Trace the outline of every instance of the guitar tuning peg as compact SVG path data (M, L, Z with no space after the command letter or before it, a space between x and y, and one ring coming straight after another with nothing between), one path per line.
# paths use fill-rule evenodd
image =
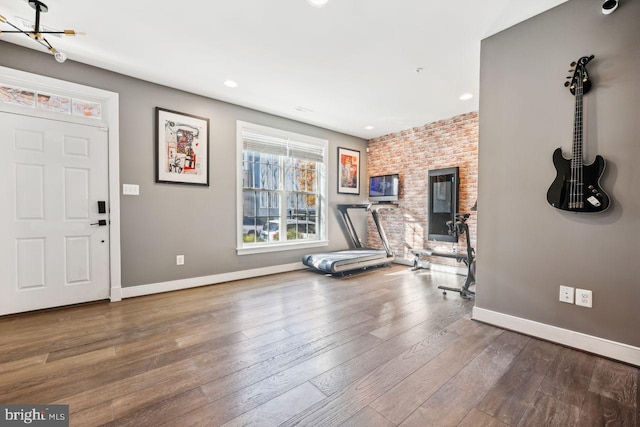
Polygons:
M567 87L571 84L569 82L565 82L564 85L566 87Z
M565 77L570 80L572 77L570 76Z
M570 69L568 72L572 73L576 70L573 69Z
M587 78L583 78L583 82L587 82L589 80Z
M571 87L570 85L570 89L573 89L571 90L575 89L575 85L572 85Z
M571 62L570 66L573 67L577 66L576 65L576 62L574 61L575 62Z

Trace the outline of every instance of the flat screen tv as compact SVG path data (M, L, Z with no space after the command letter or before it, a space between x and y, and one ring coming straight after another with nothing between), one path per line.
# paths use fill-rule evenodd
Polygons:
M369 178L369 199L371 202L386 203L396 202L399 198L399 174L388 174L390 175L373 176Z

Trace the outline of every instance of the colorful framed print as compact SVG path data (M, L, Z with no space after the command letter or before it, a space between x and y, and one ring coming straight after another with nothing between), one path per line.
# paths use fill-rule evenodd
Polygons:
M161 183L187 184L209 186L209 119L156 107L156 182Z
M338 193L360 195L360 181L359 177L360 173L360 151L338 147Z

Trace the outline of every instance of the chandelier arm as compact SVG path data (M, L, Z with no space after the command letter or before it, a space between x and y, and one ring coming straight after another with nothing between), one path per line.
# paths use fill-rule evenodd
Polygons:
M50 44L46 38L42 37L41 39L36 39L39 43L45 47L50 51L53 49L52 45Z
M39 34L65 34L65 32L63 31L40 31Z
M10 25L11 25L15 28L18 28L17 30L10 30L8 31L4 30L0 30L1 34L20 34L20 33L28 35L31 34L36 34L34 31L27 31L19 29L18 27L14 26L8 22L6 23ZM70 35L75 35L80 33L70 33L68 32L72 30L69 30L65 31L41 31L37 34L51 34Z
M37 42L43 46L48 50L49 50L53 49L52 45L43 37L40 39L36 37L32 37L33 34L35 36L36 33L32 32L28 32L21 30L17 27L12 24L7 22L10 25L18 29L15 31L2 31L3 34L23 34Z

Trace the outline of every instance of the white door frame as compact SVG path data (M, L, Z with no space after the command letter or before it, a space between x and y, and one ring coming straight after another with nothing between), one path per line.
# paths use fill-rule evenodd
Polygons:
M55 120L81 124L108 129L109 152L108 157L110 213L109 211L110 225L109 229L110 237L109 269L110 273L110 301L118 301L122 300L121 275L120 220L119 175L119 94L117 93L52 78L0 66L0 83L32 90L40 90L48 93L67 96L100 103L102 107L102 119L88 118L40 110L34 108L12 105L0 101L0 111Z

